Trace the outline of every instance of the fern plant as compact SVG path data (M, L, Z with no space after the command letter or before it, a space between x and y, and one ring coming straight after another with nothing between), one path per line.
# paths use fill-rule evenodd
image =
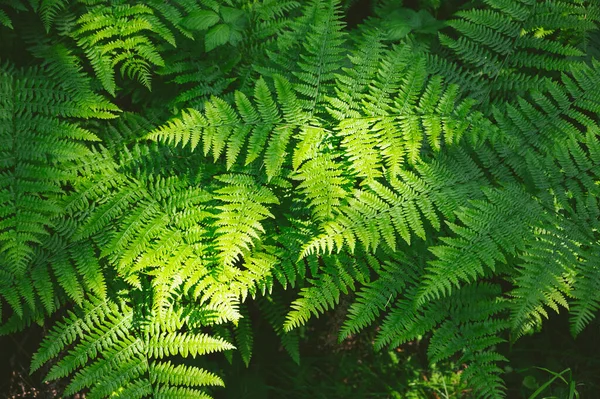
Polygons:
M540 330L553 312L569 311L574 336L582 332L599 310L600 104L596 35L600 10L595 2L576 0L487 0L455 10L448 20L436 22L425 10L406 12L393 2L380 2L375 14L353 29L345 26L345 1L200 0L136 3L128 1L67 1L10 2L0 7L0 47L13 50L0 69L0 333L11 334L34 323L52 323L31 363L31 372L47 369L46 381L65 380L65 397L83 391L92 398L210 398L211 386L223 385L222 375L203 355L221 351L230 361L237 355L248 367L258 351L253 315L260 311L294 361L300 363L303 326L342 303L350 303L339 333L340 342L375 326L374 348L396 347L427 336L429 361L452 359L466 366L460 376L477 398L505 398L504 367L510 357L503 344ZM389 32L395 15L429 21L432 27Z
M125 398L162 397L185 397L208 398L207 394L196 387L223 385L222 379L215 374L194 366L173 363L164 359L179 355L184 358L234 348L224 340L200 333L182 332L186 320L174 311L159 317L145 315L143 309L137 310L126 305L90 298L79 316L73 313L51 331L32 360L33 371L58 354L67 346L72 345L67 355L54 364L46 377L47 381L62 377L77 372L63 393L70 396L84 388L90 388L88 396L94 398L113 396Z

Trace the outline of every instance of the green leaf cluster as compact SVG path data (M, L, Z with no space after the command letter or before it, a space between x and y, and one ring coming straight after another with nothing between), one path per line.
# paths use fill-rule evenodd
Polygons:
M432 363L452 359L467 366L461 377L477 398L504 398L503 366L508 361L503 344L540 329L553 312L568 311L573 335L581 333L600 310L600 88L599 4L588 0L484 0L463 5L442 22L424 9L410 10L393 1L378 1L374 13L355 27L347 28L344 2L333 0L186 0L135 2L127 0L31 0L0 3L0 79L0 333L8 334L56 319L32 360L31 371L48 369L46 380L66 379L65 396L84 391L91 398L210 398L211 386L223 386L223 379L203 355L215 352L238 356L249 366L256 351L252 314L261 311L294 361L300 362L299 342L303 325L345 302L350 303L338 337L341 341L376 325L375 347L381 350L428 336L428 356Z

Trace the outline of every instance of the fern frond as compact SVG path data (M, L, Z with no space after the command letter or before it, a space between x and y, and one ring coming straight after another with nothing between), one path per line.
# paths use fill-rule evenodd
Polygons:
M359 242L365 250L374 252L382 242L389 248L395 251L397 243L397 236L401 237L405 242L410 243L412 233L424 240L426 235L423 219L429 222L433 228L439 229L440 225L439 217L431 200L432 192L432 187L427 186L419 177L409 172L399 172L398 176L391 179L389 187L381 183L374 181L368 185L367 189L354 191L354 197L349 199L347 205L339 208L340 215L322 225L322 233L315 237L304 246L300 257L305 257L314 253L319 254L342 250L346 245L351 252Z
M109 302L101 302L96 306L86 306L79 315L71 314L66 320L55 327L49 337L53 341L45 340L33 359L32 370L36 369L68 347L68 353L51 368L45 380L50 380L77 373L65 390L65 394L71 394L85 388L90 388L89 394L90 398L104 398L119 395L129 397L143 397L152 394L158 397L209 397L206 393L194 388L212 385L223 386L223 381L215 374L194 366L174 365L169 361L161 361L162 358L178 355L182 357L195 356L234 348L231 344L221 339L202 334L181 331L185 322L174 312L169 312L160 319L150 313L149 318L140 331L134 322L134 310L124 304L119 305Z
M378 350L386 346L395 347L421 336L434 329L438 324L444 320L445 314L443 305L438 301L432 301L421 307L416 307L413 300L414 294L414 289L412 289L394 303L382 322L380 331L376 337L374 345Z
M583 54L577 46L570 43L571 34L583 41L589 33L597 28L595 20L586 17L587 13L586 7L579 2L565 1L485 0L486 9L477 7L458 12L455 18L446 23L454 29L458 37L440 33L440 42L463 64L459 68L477 78L467 83L468 91L473 92L476 97L486 101L488 96L510 99L511 92L523 96L528 90L534 89L555 71L567 71L576 64L581 63ZM442 73L449 70L443 59L435 59L433 70ZM562 33L547 36L558 31Z
M89 330L89 325L96 320L103 320L106 316L106 314L117 311L114 304L103 300L98 300L91 296L90 299L85 305L85 317L80 317L72 312L68 312L68 316L54 326L36 353L34 354L30 368L32 372L36 371L45 363L57 356L63 348L67 347L83 334L83 332Z
M347 186L349 185L348 180L344 178L341 164L327 154L322 154L302 164L295 175L292 178L301 182L297 187L307 198L317 220L327 220L332 218L336 209L341 205L343 200L348 196Z
M315 107L319 102L320 97L326 94L328 84L333 80L335 71L341 67L341 46L345 39L341 31L342 25L340 8L336 1L329 0L325 1L307 1L301 11L301 16L293 20L287 29L277 37L274 48L267 53L272 65L261 66L257 68L262 75L269 76L285 71L287 79L293 82L296 90L303 95L303 107L313 114L320 112Z
M3 26L4 26L10 29L14 29L12 22L8 14L4 10L0 10L0 25Z
M548 318L548 314L544 305L549 307L558 312L560 306L568 308L566 297L569 293L568 275L570 266L577 262L574 252L573 244L565 240L564 233L559 235L546 231L539 231L535 233L534 241L528 244L521 258L524 262L519 269L518 275L515 279L515 289L509 293L513 298L511 305L511 318L512 330L516 333L517 337L533 329L541 323L542 317Z
M90 93L84 87L74 90L60 79L50 78L43 70L35 69L18 71L5 64L0 70L0 82L3 94L0 98L3 110L0 114L0 179L0 248L2 268L20 282L21 289L26 287L22 284L30 284L31 291L18 290L26 304L33 309L39 304L49 312L55 311L54 288L57 281L69 298L81 302L83 298L83 289L79 278L101 297L105 291L104 280L94 259L84 252L75 256L69 253L65 237L52 230L61 228L57 218L64 209L60 199L67 185L76 183L77 177L72 164L86 158L91 154L84 142L97 141L98 137L65 118L110 117L112 113L104 111L115 109L100 102L95 110L91 104ZM13 294L6 300L13 305L15 312L23 314L22 306Z
M341 253L336 256L324 256L319 259L324 265L317 271L313 271L315 278L307 280L312 284L308 287L301 289L299 296L291 305L292 310L288 313L284 327L287 332L306 323L312 315L318 316L338 304L342 294L347 295L355 289L355 283L366 284L370 279L371 268L379 268L379 259L369 254L356 253L356 254ZM309 263L317 262L309 259Z
M600 295L598 295L600 283L600 271L599 264L600 256L598 252L598 244L596 242L589 251L582 253L582 260L578 266L574 286L572 293L574 299L570 310L571 314L571 332L575 335L581 333L586 326L595 318L600 308Z
M253 240L259 238L258 233L265 232L260 222L268 217L274 217L265 205L279 203L279 201L267 187L258 185L251 176L230 174L217 177L220 181L228 185L216 191L216 198L225 204L217 207L221 212L217 214L217 247L220 253L220 259L224 265L232 265L245 250L250 250Z
M462 353L460 361L467 363L467 368L460 378L467 381L475 390L478 396L484 398L504 398L504 384L500 376L503 371L497 364L508 360L495 351L495 346L505 340L499 334L508 328L508 324L502 314L506 309L506 304L497 298L499 287L486 284L480 284L476 286L463 287L450 306L448 319L441 324L439 328L434 331L428 350L428 357L435 362L458 353Z
M482 138L489 126L478 112L473 112L473 101L459 101L459 92L457 86L447 86L439 76L431 76L426 73L424 56L409 45L403 45L383 54L375 74L367 87L356 78L348 83L348 77L340 76L338 86L343 87L349 83L348 89L338 89L338 97L330 99L330 112L339 122L336 129L341 137L341 145L356 174L368 181L382 176L384 168L396 173L408 163L415 164L427 150L437 152L444 146L459 143L464 135L476 142ZM357 89L359 85L365 88L360 100L353 98L358 94L348 91Z
M347 318L339 333L339 341L343 340L372 324L383 311L396 302L396 298L408 287L415 284L417 281L416 265L409 259L402 255L395 255L391 259L386 261L382 264L381 269L377 271L378 277L364 286L357 293L357 297L353 304L349 307Z
M281 109L277 106L265 81L261 78L256 83L254 92L255 106L241 91L235 94L236 110L224 101L217 98L206 104L204 115L193 109L184 112L181 119L176 119L165 126L153 131L147 136L149 139L162 141L175 145L181 143L184 147L189 143L193 151L202 139L204 155L212 151L215 161L225 152L228 168L232 167L238 160L242 148L246 145L247 153L245 162L246 166L262 156L267 176L270 180L279 175L286 155L288 143L294 131L307 122L308 116L302 113L297 99L289 83L283 77L276 77L274 81Z
M235 334L235 338L236 346L239 349L242 359L248 368L252 356L253 348L253 343L254 339L253 336L252 325L248 311L246 307L242 307L241 312L242 316L234 330Z
M436 246L429 249L438 258L431 262L421 287L417 304L423 304L429 299L441 297L448 294L462 283L472 282L494 270L497 263L507 263L506 257L523 250L524 240L531 235L531 224L540 217L540 206L529 199L527 195L517 187L510 186L500 190L485 190L487 201L472 201L470 207L465 207L456 214L464 226L448 223L450 228L457 236L441 238L445 245Z
M109 6L101 4L97 4L79 17L77 29L70 33L77 43L85 52L98 78L106 90L114 96L117 88L115 83L114 72L114 67L121 63L121 72L142 82L146 87L150 88L150 66L164 66L164 62L155 45L148 37L148 33L154 33L169 43L174 44L174 39L170 31L165 29L159 21L153 17L153 10L148 6L139 4L133 6L125 4Z

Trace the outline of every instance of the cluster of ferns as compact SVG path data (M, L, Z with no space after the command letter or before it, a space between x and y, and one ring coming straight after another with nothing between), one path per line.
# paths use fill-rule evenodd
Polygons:
M427 335L430 362L451 358L466 366L461 376L477 398L505 398L503 344L540 330L548 316L568 311L573 336L584 330L600 310L600 89L600 4L594 0L479 0L463 4L440 22L429 13L402 8L399 1L376 1L373 14L354 26L345 24L349 1L327 0L1 0L0 5L0 335L13 334L40 323L47 332L31 361L31 373L44 370L46 381L65 379L64 398L82 391L89 398L207 398L224 383L218 371L202 366L203 355L222 351L251 363L254 330L249 305L261 311L293 359L299 361L299 332L310 319L350 300L339 341L377 325L376 348L394 347Z

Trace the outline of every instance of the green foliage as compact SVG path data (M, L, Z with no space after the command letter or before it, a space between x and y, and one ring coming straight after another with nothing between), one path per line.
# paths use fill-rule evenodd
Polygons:
M206 355L217 351L249 368L260 358L264 320L294 362L301 364L301 342L312 319L328 312L344 313L331 335L346 343L369 333L376 349L390 352L419 341L432 364L460 364L460 378L475 398L505 398L506 345L542 329L553 312L568 310L572 335L582 334L600 310L600 76L597 2L578 0L487 0L461 5L424 0L416 11L390 1L375 2L374 13L356 26L346 27L353 4L344 1L206 0L147 1L4 1L0 9L3 58L0 68L0 334L11 334L36 323L52 323L32 360L31 371L46 370L46 380L66 380L65 396L83 392L91 398L210 398L210 388L227 380ZM422 394L417 383L407 395Z
M222 339L191 331L185 332L186 319L172 311L160 317L145 316L148 320L139 320L136 310L124 304L118 305L109 301L90 299L83 308L80 315L71 313L65 321L56 325L46 338L32 360L32 372L69 347L68 353L50 369L45 381L57 379L77 372L65 390L64 395L70 395L89 387L88 396L92 398L111 396L128 398L157 397L176 397L181 394L187 397L208 398L207 394L196 387L224 384L216 374L193 366L175 365L169 360L161 360L178 356L185 358L234 348Z
M26 312L44 310L51 314L57 305L54 291L59 288L71 299L78 303L82 303L84 288L100 295L105 293L104 278L94 254L87 251L75 252L65 240L67 234L56 220L64 210L59 198L78 177L73 164L90 153L84 142L100 140L96 135L72 122L70 118L113 117L112 111L116 109L101 102L91 105L95 97L89 91L74 92L64 85L51 80L43 69L18 70L5 63L0 71L1 98L0 131L0 155L2 159L0 179L0 260L2 266L2 284L0 295L20 317Z
M487 97L508 99L512 93L521 94L534 89L555 71L566 71L575 66L584 55L580 48L590 33L596 29L596 23L600 16L597 9L591 2L581 1L554 1L542 2L535 0L484 0L482 5L457 12L454 18L445 23L454 29L455 35L440 33L440 44L447 48L457 63L451 64L453 59L435 58L432 64L435 70L445 74L446 69L455 69L448 74L475 96L487 102Z

